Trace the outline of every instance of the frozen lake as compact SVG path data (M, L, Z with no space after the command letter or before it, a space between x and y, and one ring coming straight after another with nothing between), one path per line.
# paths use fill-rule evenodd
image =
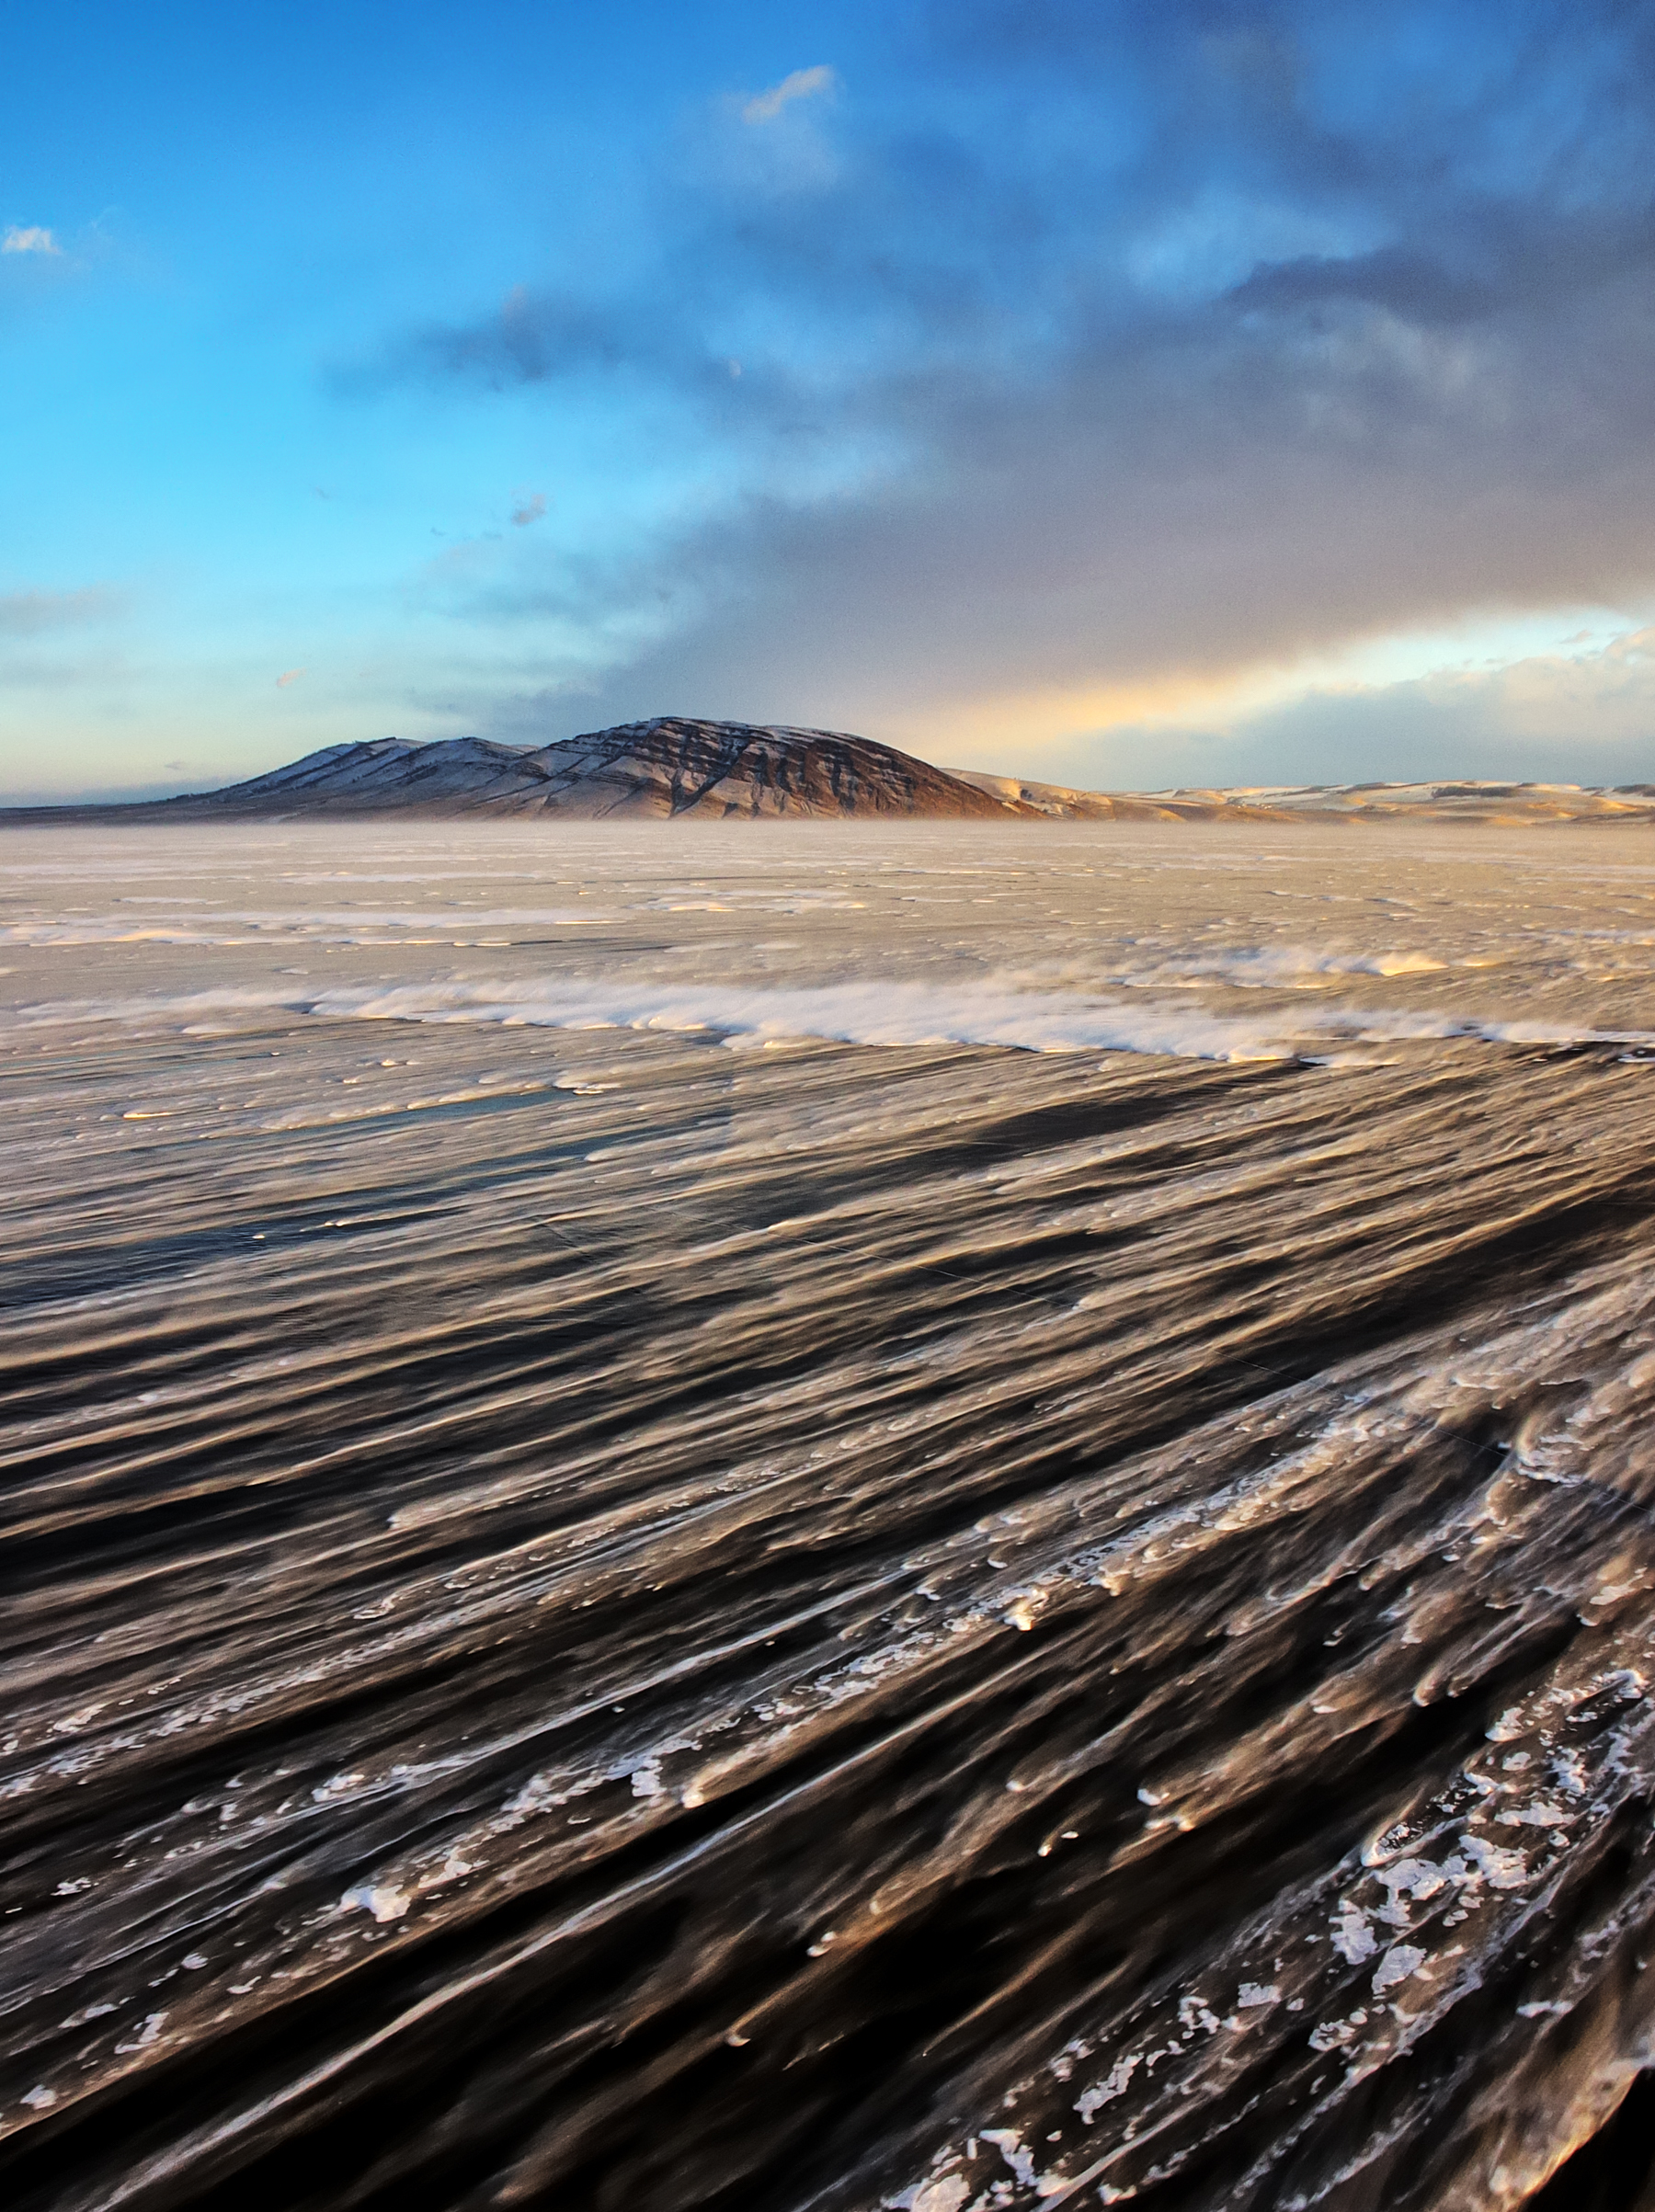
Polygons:
M938 2211L1129 2199L1163 2209L1518 2205L1611 2111L1655 2048L1655 840L1621 829L486 824L9 829L0 840L5 1696L0 1702L0 2181L17 2208L585 2206L640 2212Z

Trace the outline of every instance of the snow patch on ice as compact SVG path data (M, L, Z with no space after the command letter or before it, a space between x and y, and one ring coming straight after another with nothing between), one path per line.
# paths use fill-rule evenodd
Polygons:
M1424 1962L1427 1954L1420 1947L1407 1944L1394 1944L1386 1951L1373 1978L1372 1988L1376 1996L1414 1974Z
M1021 2133L1013 2129L984 2129L979 2131L983 2139L997 2145L1005 2162L1020 2183L1026 2187L1033 2187L1035 2180L1035 2164L1032 2152L1022 2147Z
M366 1910L377 1922L385 1923L404 1917L409 1909L411 1898L405 1890L392 1885L358 1885L345 1892L340 1901L344 1910Z
M1516 1888L1527 1879L1527 1862L1524 1853L1498 1845L1483 1838L1468 1833L1461 1839L1459 1848L1465 1858L1473 1864L1490 1887L1502 1890Z
M1124 2093L1143 2059L1143 2054L1135 2052L1124 2056L1116 2061L1103 2081L1089 2089L1076 2101L1075 2109L1089 2126L1097 2111Z
M1346 1903L1332 1924L1333 1932L1330 1939L1334 1948L1352 1965L1359 1965L1375 1954L1378 1946L1371 1929L1367 1916L1353 1905Z

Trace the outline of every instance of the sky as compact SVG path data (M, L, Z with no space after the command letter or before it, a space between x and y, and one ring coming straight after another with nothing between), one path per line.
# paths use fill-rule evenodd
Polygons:
M882 4L589 0L239 0L236 6L61 0L8 17L0 124L0 792L17 801L207 788L345 740L478 735L527 745L661 713L851 729L954 765L1105 788L1480 776L1655 781L1655 1L1371 0L882 0Z

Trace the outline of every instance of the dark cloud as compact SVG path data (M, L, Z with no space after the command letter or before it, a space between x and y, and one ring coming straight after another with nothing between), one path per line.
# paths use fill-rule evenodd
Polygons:
M1432 255L1388 246L1368 254L1337 257L1305 256L1285 262L1261 263L1227 296L1238 309L1282 313L1344 302L1378 307L1410 324L1437 327L1479 319L1494 312L1498 293L1487 280L1453 271Z
M750 174L745 146L676 149L655 203L656 254L605 298L519 291L473 325L408 338L378 371L485 387L625 377L651 397L657 437L702 440L726 491L698 522L613 565L548 566L541 596L513 585L519 612L543 605L646 640L583 694L585 718L673 707L864 724L932 701L1230 668L1468 609L1620 600L1655 587L1655 6L1364 6L953 0L896 34L886 80L855 83L797 173ZM565 724L569 701L554 691L535 709Z

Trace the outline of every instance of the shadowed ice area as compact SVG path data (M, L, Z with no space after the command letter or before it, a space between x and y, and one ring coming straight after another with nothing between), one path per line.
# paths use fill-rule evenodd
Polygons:
M1647 832L1036 825L716 828L363 824L10 831L0 844L3 1730L0 1736L0 2190L12 2212L351 2212L545 2205L602 2212L946 2212L1129 2202L1161 2212L1635 2204L1655 2046L1655 860Z

